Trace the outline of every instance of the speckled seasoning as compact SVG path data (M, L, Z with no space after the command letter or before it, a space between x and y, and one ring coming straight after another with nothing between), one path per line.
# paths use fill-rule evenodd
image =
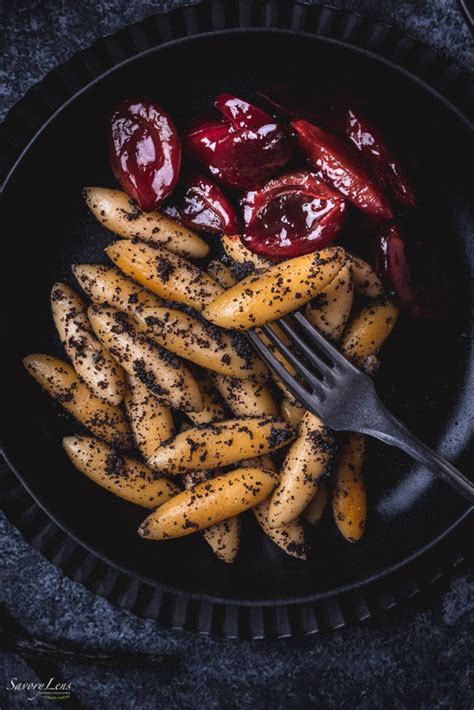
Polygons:
M269 507L268 518L271 527L276 527L290 522L303 513L316 493L320 483L327 470L336 450L333 434L323 424L318 418L309 412L305 412L299 426L299 435L288 452L282 468L280 485L274 493Z
M163 476L158 475L147 466L136 459L122 456L102 442L90 437L65 437L63 444L66 453L76 468L104 488L127 501L146 508L154 508L168 500L179 493L179 488Z
M66 284L58 283L53 287L51 295L51 303L54 322L61 342L76 371L95 395L114 405L118 405L122 401L125 390L125 376L122 369L96 337L91 327L87 314L87 304Z
M261 503L268 495L277 482L277 475L271 472L253 468L241 468L192 485L152 513L140 526L139 533L142 537L158 540L184 536L198 530L209 528L219 522L234 517L240 513Z
M31 355L24 359L24 365L28 371L39 383L57 402L96 436L112 444L125 448L131 445L131 437L129 427L123 412L118 406L105 402L94 395L79 377L71 365L56 358L46 355Z
M160 447L150 459L150 464L158 470L165 470L171 473L178 473L191 469L211 469L232 464L241 460L265 454L286 444L295 436L294 430L285 422L274 417L254 417L224 421L198 426L178 435L169 445Z
M168 252L175 253L184 257L199 258L207 256L209 252L209 248L205 241L197 235L163 214L156 212L143 212L123 191L95 187L85 189L83 194L86 204L101 224L109 230L123 238L132 240L136 243L143 241L151 245L164 246Z
M105 251L120 270L160 297L188 305L198 310L202 310L209 303L222 293L223 289L207 274L185 258L169 252L161 246L141 243L134 244L128 240L112 243ZM157 268L157 257L161 258L160 273L167 263L166 272L168 274L168 268L174 270L174 277L163 280Z
M82 380L70 381L70 388L47 385L57 399L95 433L121 446L112 423L124 413L98 407L94 400L90 413L79 412L89 387L99 397L117 405L125 395L125 407L136 447L152 469L113 450L105 454L99 441L88 442L89 457L78 467L108 489L133 502L152 482L164 485L163 473L182 474L186 489L144 522L140 534L159 540L202 530L211 549L225 562L233 562L239 548L239 512L254 506L257 521L266 535L288 555L305 560L306 545L300 516L315 497L330 468L336 449L334 437L315 416L285 408L288 420L298 422L298 432L280 416L268 372L241 331L254 326L266 344L269 340L257 328L306 305L307 317L324 335L337 341L345 330L341 346L359 363L371 369L375 355L396 321L397 309L378 291L380 282L369 265L335 246L277 263L250 251L237 234L222 235L223 258L233 270L211 260L208 272L190 260L208 257L211 251L205 241L175 221L169 214L143 210L122 191L88 187L83 195L88 206L102 225L122 238L104 249L116 267L88 264L73 265L73 273L93 304L89 307L67 286L57 283L50 297L60 337ZM342 468L353 477L334 489L333 506L352 503L357 494L357 467L349 459ZM279 481L267 453L288 447ZM347 325L355 292L372 299ZM355 525L351 515L338 509L336 519L347 539L357 539L353 531L346 534L344 527ZM175 434L174 415L179 422L185 415L195 426ZM147 500L158 500L164 493L155 491ZM240 463L242 471L224 471ZM232 97L225 98L225 107L233 106ZM262 116L257 108L249 106L249 111ZM271 343L268 347L284 362Z
M89 318L97 336L119 362L129 375L136 376L146 385L151 392L167 401L170 406L180 409L198 410L202 409L202 400L198 385L189 369L172 354L159 347L140 334L127 315L112 308L105 308L94 305L89 308Z
M243 330L275 320L283 316L308 302L328 285L345 263L345 253L341 248L333 247L316 254L310 254L277 264L258 274L246 278L218 297L204 309L204 316L212 322L223 327Z
M210 324L199 317L195 317L195 312L188 308L186 310L162 307L162 308L143 309L140 314L136 314L136 320L148 338L169 352L181 356L202 367L225 374L244 378L253 376L261 378L267 376L267 370L247 343L242 343L241 338Z

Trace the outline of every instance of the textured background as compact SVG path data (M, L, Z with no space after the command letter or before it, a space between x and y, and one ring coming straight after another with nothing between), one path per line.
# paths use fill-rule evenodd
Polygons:
M24 542L18 533L0 513L0 600L31 634L54 640L69 640L96 648L179 653L182 658L179 671L113 671L70 666L61 669L85 707L150 709L171 704L177 708L308 708L468 708L474 705L474 683L468 667L472 664L472 634L474 626L473 573L467 568L414 603L365 625L298 642L227 642L159 629L156 625L117 610L69 580ZM98 37L176 3L129 0L0 0L1 17L0 116L46 72ZM332 4L383 18L446 53L468 70L473 65L473 45L454 0L332 0ZM31 707L24 695L5 691L10 678L35 682L34 675L19 658L5 653L0 656L0 708Z

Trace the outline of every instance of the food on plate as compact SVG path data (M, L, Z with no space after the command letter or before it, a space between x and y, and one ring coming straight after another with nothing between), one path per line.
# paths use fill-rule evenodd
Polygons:
M242 335L229 333L180 310L164 307L160 308L148 308L136 314L136 320L140 328L148 338L170 352L185 358L198 365L231 377L250 378L248 377L265 378L268 370Z
M132 321L126 314L113 308L91 305L88 314L93 329L99 339L129 375L135 376L146 386L148 390L173 408L200 411L202 407L202 399L199 386L188 368L175 356L152 343L136 329Z
M434 303L430 303L429 292L425 293L414 280L406 246L406 239L401 229L395 223L385 227L378 236L376 243L376 266L378 271L388 285L389 289L393 291L400 306L406 310L413 316L426 319L438 318L443 315L443 308L435 305L437 298Z
M219 392L224 400L235 415L239 417L260 416L278 416L278 408L270 390L266 384L249 379L240 379L236 377L230 377L223 375L216 375L214 381Z
M285 365L286 369L294 375L295 371L294 367L288 363L280 352L273 344L267 336L258 328L254 331L259 334L260 339L280 362ZM217 271L216 274L216 280L225 288L229 288L236 283L236 279L232 272L225 274L225 282L222 278L221 272ZM287 345L289 344L288 338L279 326L275 323L270 323L269 326L280 339ZM274 375L273 376L275 383L280 389L286 397L293 397L287 391L284 385L279 378ZM260 388L260 395L262 395L264 391ZM230 392L227 396L232 396ZM220 276L222 280L218 280ZM247 390L249 386L247 383Z
M282 364L293 374L295 374L294 368L289 364L265 334L258 329L255 329L262 341ZM232 272L225 274L225 279L222 279L222 274L219 270L215 272L216 274L216 280L225 288L229 288L236 283L236 279ZM275 323L271 323L269 326L275 333L285 344L289 344L287 337L279 326ZM274 375L273 379L275 383L281 390L285 396L290 396L282 382ZM245 400L247 404L253 400L247 398L250 391L250 383L243 383L238 387L246 389L247 393ZM223 396L232 397L232 392L228 391L228 387L225 386L223 378L221 384L227 392L222 392ZM260 398L263 396L268 400L267 396L264 389L257 387ZM240 414L244 415L245 413L242 409ZM231 407L229 400L226 400Z
M383 285L372 266L362 259L352 254L347 254L348 261L350 265L353 283L355 292L371 298L375 298L384 294L384 290Z
M243 199L244 230L242 240L249 250L270 259L290 258L322 249L333 242L341 228L346 214L346 202L340 193L332 189L311 172L292 172L271 180L260 190L248 192Z
M271 526L269 520L269 510L271 502L271 496L268 496L265 500L253 509L255 517L260 526L267 536L287 554L302 560L307 559L305 536L303 525L299 517L286 524L275 527Z
M217 260L213 260L208 264L207 271L210 276L223 288L226 289L234 285L236 281L234 276L230 268L221 262Z
M163 306L163 301L130 279L124 276L119 270L114 267L98 264L73 264L72 270L81 287L92 302L100 306L111 306L133 317L146 308Z
M294 438L294 430L285 422L275 417L248 417L222 421L195 427L181 433L167 445L159 446L149 461L151 467L171 473L178 474L189 469L207 470L228 465L274 451L282 447Z
M221 521L203 530L203 536L206 541L218 558L229 565L234 562L238 553L240 545L240 536L241 526L239 517L235 516Z
M145 242L159 245L178 255L190 258L202 258L209 254L210 249L204 240L184 226L164 214L154 211L145 213L125 192L106 188L88 187L83 189L86 203L99 222L109 230L126 239L139 239Z
M239 517L235 516L221 521L203 530L203 537L216 555L220 559L225 563L230 564L234 562L238 553L240 544L240 534L241 526Z
M181 303L197 310L202 310L222 293L223 289L205 272L184 258L171 253L162 247L154 246L129 240L125 240L111 244L105 250L106 254L120 270L159 297Z
M301 559L306 559L306 547L303 527L300 520L294 520L290 524L272 528L268 521L268 512L271 494L253 509L256 520L265 534L281 549L286 553ZM260 396L255 398L249 385L250 381L241 382L248 385L243 392L237 382L223 382L226 378L216 376L217 384L229 407L236 416L244 416L252 413L263 418L276 411L276 405L271 397L271 393L265 388L264 393L260 392ZM277 472L274 462L269 455L263 455L245 460L238 463L239 467L254 467ZM233 393L235 386L239 387L237 394Z
M282 400L280 407L281 413L282 418L290 424L291 426L296 427L298 426L305 412L304 407L300 403L291 400L286 397Z
M359 152L376 180L391 199L406 207L412 208L416 207L416 196L414 187L408 177L405 169L383 132L362 107L360 101L346 92L334 91L326 95L319 93L312 95L306 91L290 91L285 87L272 86L256 92L272 109L288 118L303 118L321 125L343 138L349 139L351 146Z
M58 358L43 354L34 354L23 358L23 364L31 376L67 411L96 436L110 444L125 448L131 445L131 434L127 421L121 408L100 399L92 393L69 363L63 361Z
M306 412L299 425L298 436L287 455L282 468L280 484L273 494L268 513L268 520L271 527L276 527L290 522L299 516L305 510L317 491L322 477L327 471L335 452L335 442L333 433L312 413Z
M127 388L124 400L126 410L136 445L145 460L154 453L157 446L171 438L174 433L174 425L171 411L168 406L159 400L136 375L127 375Z
M113 172L117 180L128 195L145 211L154 210L170 196L178 181L181 163L181 141L177 130L171 117L157 104L145 98L138 97L124 100L115 110L111 116L108 133L109 155Z
M383 298L372 302L361 310L349 323L340 343L341 350L346 356L356 362L360 362L369 356L375 355L379 350L391 332L397 320L399 312L397 307L389 300Z
M380 130L361 110L356 104L335 106L332 111L332 117L341 124L345 133L352 143L362 155L371 168L380 185L389 193L394 200L407 207L414 208L416 204L416 196L414 187L408 178L405 170L398 158L389 146L385 137Z
M254 515L259 525L268 538L287 554L302 560L306 560L307 545L305 541L305 537L304 528L300 519L296 519L288 524L273 528L269 525L268 516L268 511L271 498L271 494L266 498L253 509ZM265 455L254 459L248 459L240 464L241 467L254 467L277 472L274 462L269 456Z
M327 183L342 194L360 210L370 216L380 220L389 220L393 217L393 213L387 201L363 162L355 151L351 151L350 146L345 143L337 136L322 128L302 119L292 120L291 125L298 135L298 146L311 168L321 180Z
M215 98L214 104L216 111L199 117L191 124L184 141L185 153L222 184L230 188L241 190L257 188L288 163L294 151L294 144L289 131L279 124L267 113L239 98L228 94L221 94Z
M390 224L379 236L377 247L377 269L385 278L396 294L401 304L409 309L413 308L417 306L417 295L413 284L407 259L404 241L399 230L396 225Z
M163 476L159 476L147 466L138 460L121 455L101 441L91 437L73 436L63 438L63 447L74 466L97 484L121 498L140 506L147 508L156 508L180 493L179 488Z
M418 198L405 169L383 132L355 101L305 89L306 100L295 86L290 92L257 91L259 105L267 106L269 113L246 100L226 93L216 97L211 111L190 119L181 136L167 110L148 98L127 98L118 105L108 123L109 153L113 172L121 188L85 187L85 203L102 226L119 237L104 247L110 264L78 263L71 267L88 303L66 284L55 283L51 299L54 321L70 363L48 355L30 355L23 360L27 370L56 401L96 437L66 436L63 447L75 466L98 484L131 503L155 509L139 528L140 535L157 541L200 531L217 558L228 564L235 560L240 546L241 514L251 508L261 530L285 553L303 561L307 556L305 525L317 525L330 503L337 528L348 541L356 542L364 532L367 509L363 470L365 438L356 434L336 435L290 393L279 377L265 366L243 331L252 330L290 374L297 377L295 368L271 341L272 332L303 361L305 353L293 347L285 331L285 321L306 337L292 313L296 310L368 375L379 369L381 347L395 326L401 307L411 316L430 316L411 272L412 248L401 229L412 226ZM375 244L375 264L365 260Z
M332 340L338 341L343 332L350 315L352 308L354 292L350 265L346 263L332 281L307 305L305 313L308 319L319 331Z
M214 324L227 328L246 329L263 325L279 318L304 305L325 288L341 269L345 259L344 250L338 246L317 252L298 257L276 264L257 276L245 279L218 296L203 310L203 315Z
M265 386L262 390L259 385L252 390L251 381L231 380L222 376L216 376L215 380L220 391L234 415L239 416L254 415L263 417L277 413L277 408L269 390ZM281 549L288 554L302 559L306 559L306 550L304 534L304 530L300 520L293 521L288 525L281 526L277 528L271 528L268 522L268 510L271 496L269 496L253 509L256 520L266 535ZM274 463L268 454L238 462L239 467L249 467L262 468L278 473Z
M234 516L218 522L202 531L203 537L216 555L220 559L225 563L230 564L234 562L238 553L240 544L240 520L238 516ZM191 471L183 475L183 480L186 491L194 485L209 480L209 473L205 471ZM214 475L222 475L222 472L214 472Z
M335 465L334 486L332 497L332 507L334 519L339 530L348 542L357 542L363 534L365 528L367 507L365 486L362 473L365 449L365 437L359 434L351 433L344 436L345 440Z
M225 405L215 387L208 371L203 369L193 372L200 389L203 405L202 409L198 412L192 411L186 411L187 417L195 424L207 424L214 421L227 419L227 411Z
M235 516L257 505L266 498L277 483L278 477L274 472L253 468L240 468L192 486L187 490L183 491L149 515L140 526L139 533L144 538L158 540L184 536L209 527L221 521Z
M256 270L266 269L273 265L272 261L256 254L245 246L239 235L230 235L232 236L223 235L221 239L221 244L227 257L235 268L236 265L241 266L240 273L242 277Z
M179 216L180 221L191 229L201 230L211 234L233 234L238 232L239 226L237 216L231 202L217 185L205 176L195 173L187 177L183 184L178 197L174 202L174 208Z
M321 519L325 511L329 498L327 488L323 485L321 485L306 509L303 514L304 519L311 525L316 525Z
M125 375L122 368L102 345L92 330L87 314L87 305L68 284L56 283L53 287L51 294L51 303L53 318L59 337L70 360L78 374L94 394L101 399L114 405L118 405L122 401L125 391Z
M238 553L240 545L240 529L241 531L240 519L237 515L216 523L209 528L205 528L202 532L204 538L215 554L225 563L230 564L234 562ZM186 490L197 484L225 473L222 469L216 469L211 471L199 470L192 470L185 472L182 476L183 483ZM184 424L181 428L181 432L190 430L190 425ZM211 418L212 414L211 408L207 422L214 421L220 417ZM210 379L204 383L212 386ZM211 396L215 394L215 390L211 390Z

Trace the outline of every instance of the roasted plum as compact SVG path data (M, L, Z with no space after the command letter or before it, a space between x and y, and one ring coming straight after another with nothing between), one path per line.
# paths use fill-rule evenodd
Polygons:
M329 187L311 172L293 172L269 181L261 190L248 192L243 201L245 229L241 240L253 252L272 259L291 258L323 248L331 243L338 234L345 216L347 204L340 193Z
M197 174L192 174L186 178L180 191L179 196L174 206L180 221L191 229L201 230L213 234L237 234L239 227L238 220L234 209L230 201L218 186L207 177Z
M188 156L224 185L236 190L251 190L259 188L274 174L287 164L294 152L294 142L288 131L265 112L241 99L227 94L220 94L215 101L215 111L200 117L192 123L185 140L185 149Z
M407 207L414 208L416 204L416 197L414 189L398 159L388 145L387 141L380 131L364 114L357 106L340 106L334 108L335 121L344 128L345 133L365 159L379 183L395 201Z
M170 196L178 181L181 162L181 144L177 130L171 118L159 105L144 98L124 100L115 110L111 117L108 132L109 152L112 168L115 176L125 192L136 202L142 210L149 211L156 209L166 199Z
M393 215L391 209L367 168L356 153L342 140L337 136L322 128L303 119L291 120L291 125L297 134L299 147L311 168L320 178L340 192L351 202L362 211L379 220L390 220Z
M278 115L294 120L303 119L321 126L338 135L349 139L354 147L361 153L377 182L392 200L406 207L416 207L416 196L414 187L408 177L404 168L381 130L369 117L355 97L345 94L333 96L321 94L316 97L307 91L289 91L287 87L273 87L256 93Z
M444 319L447 315L446 294L444 290L447 285L440 271L438 262L435 274L432 267L430 250L424 245L419 243L415 244L408 240L402 228L394 223L384 228L376 240L376 270L395 294L400 305L412 315L416 317L431 320ZM426 283L426 279L420 278L427 270L430 283ZM420 260L424 266L420 270ZM413 261L418 268L413 269Z

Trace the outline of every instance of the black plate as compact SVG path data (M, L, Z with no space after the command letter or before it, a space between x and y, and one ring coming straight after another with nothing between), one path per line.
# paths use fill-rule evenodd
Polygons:
M329 518L314 532L314 554L306 564L286 556L259 532L251 515L245 519L240 556L232 567L219 563L199 536L160 544L143 542L135 533L144 512L107 494L74 470L61 450L61 437L78 430L23 371L20 358L31 352L61 352L52 327L48 301L51 286L57 279L71 280L69 264L79 261L103 261L103 247L112 240L88 213L81 199L81 187L88 184L113 185L104 148L103 119L116 100L126 94L144 92L157 98L178 121L206 106L218 90L243 92L270 78L291 82L311 81L350 86L357 92L376 99L386 124L418 150L428 191L427 227L445 247L449 269L456 273L452 319L442 327L403 318L397 335L384 351L384 366L378 385L385 403L419 435L467 471L473 375L470 311L473 268L470 151L472 132L460 109L468 88L461 75L432 52L391 30L353 15L332 10L272 2L241 5L211 2L145 21L95 45L50 76L13 111L6 123L7 135L13 143L12 159L32 131L35 135L7 178L2 197L4 316L4 361L2 445L8 462L42 508L74 538L139 588L141 583L198 600L246 605L284 605L331 598L384 576L425 550L466 516L465 502L397 452L371 441L367 466L370 512L367 534L356 547L343 541ZM457 97L456 105L396 64L351 43L383 51L444 86L445 92ZM254 24L276 26L280 29L247 27Z

